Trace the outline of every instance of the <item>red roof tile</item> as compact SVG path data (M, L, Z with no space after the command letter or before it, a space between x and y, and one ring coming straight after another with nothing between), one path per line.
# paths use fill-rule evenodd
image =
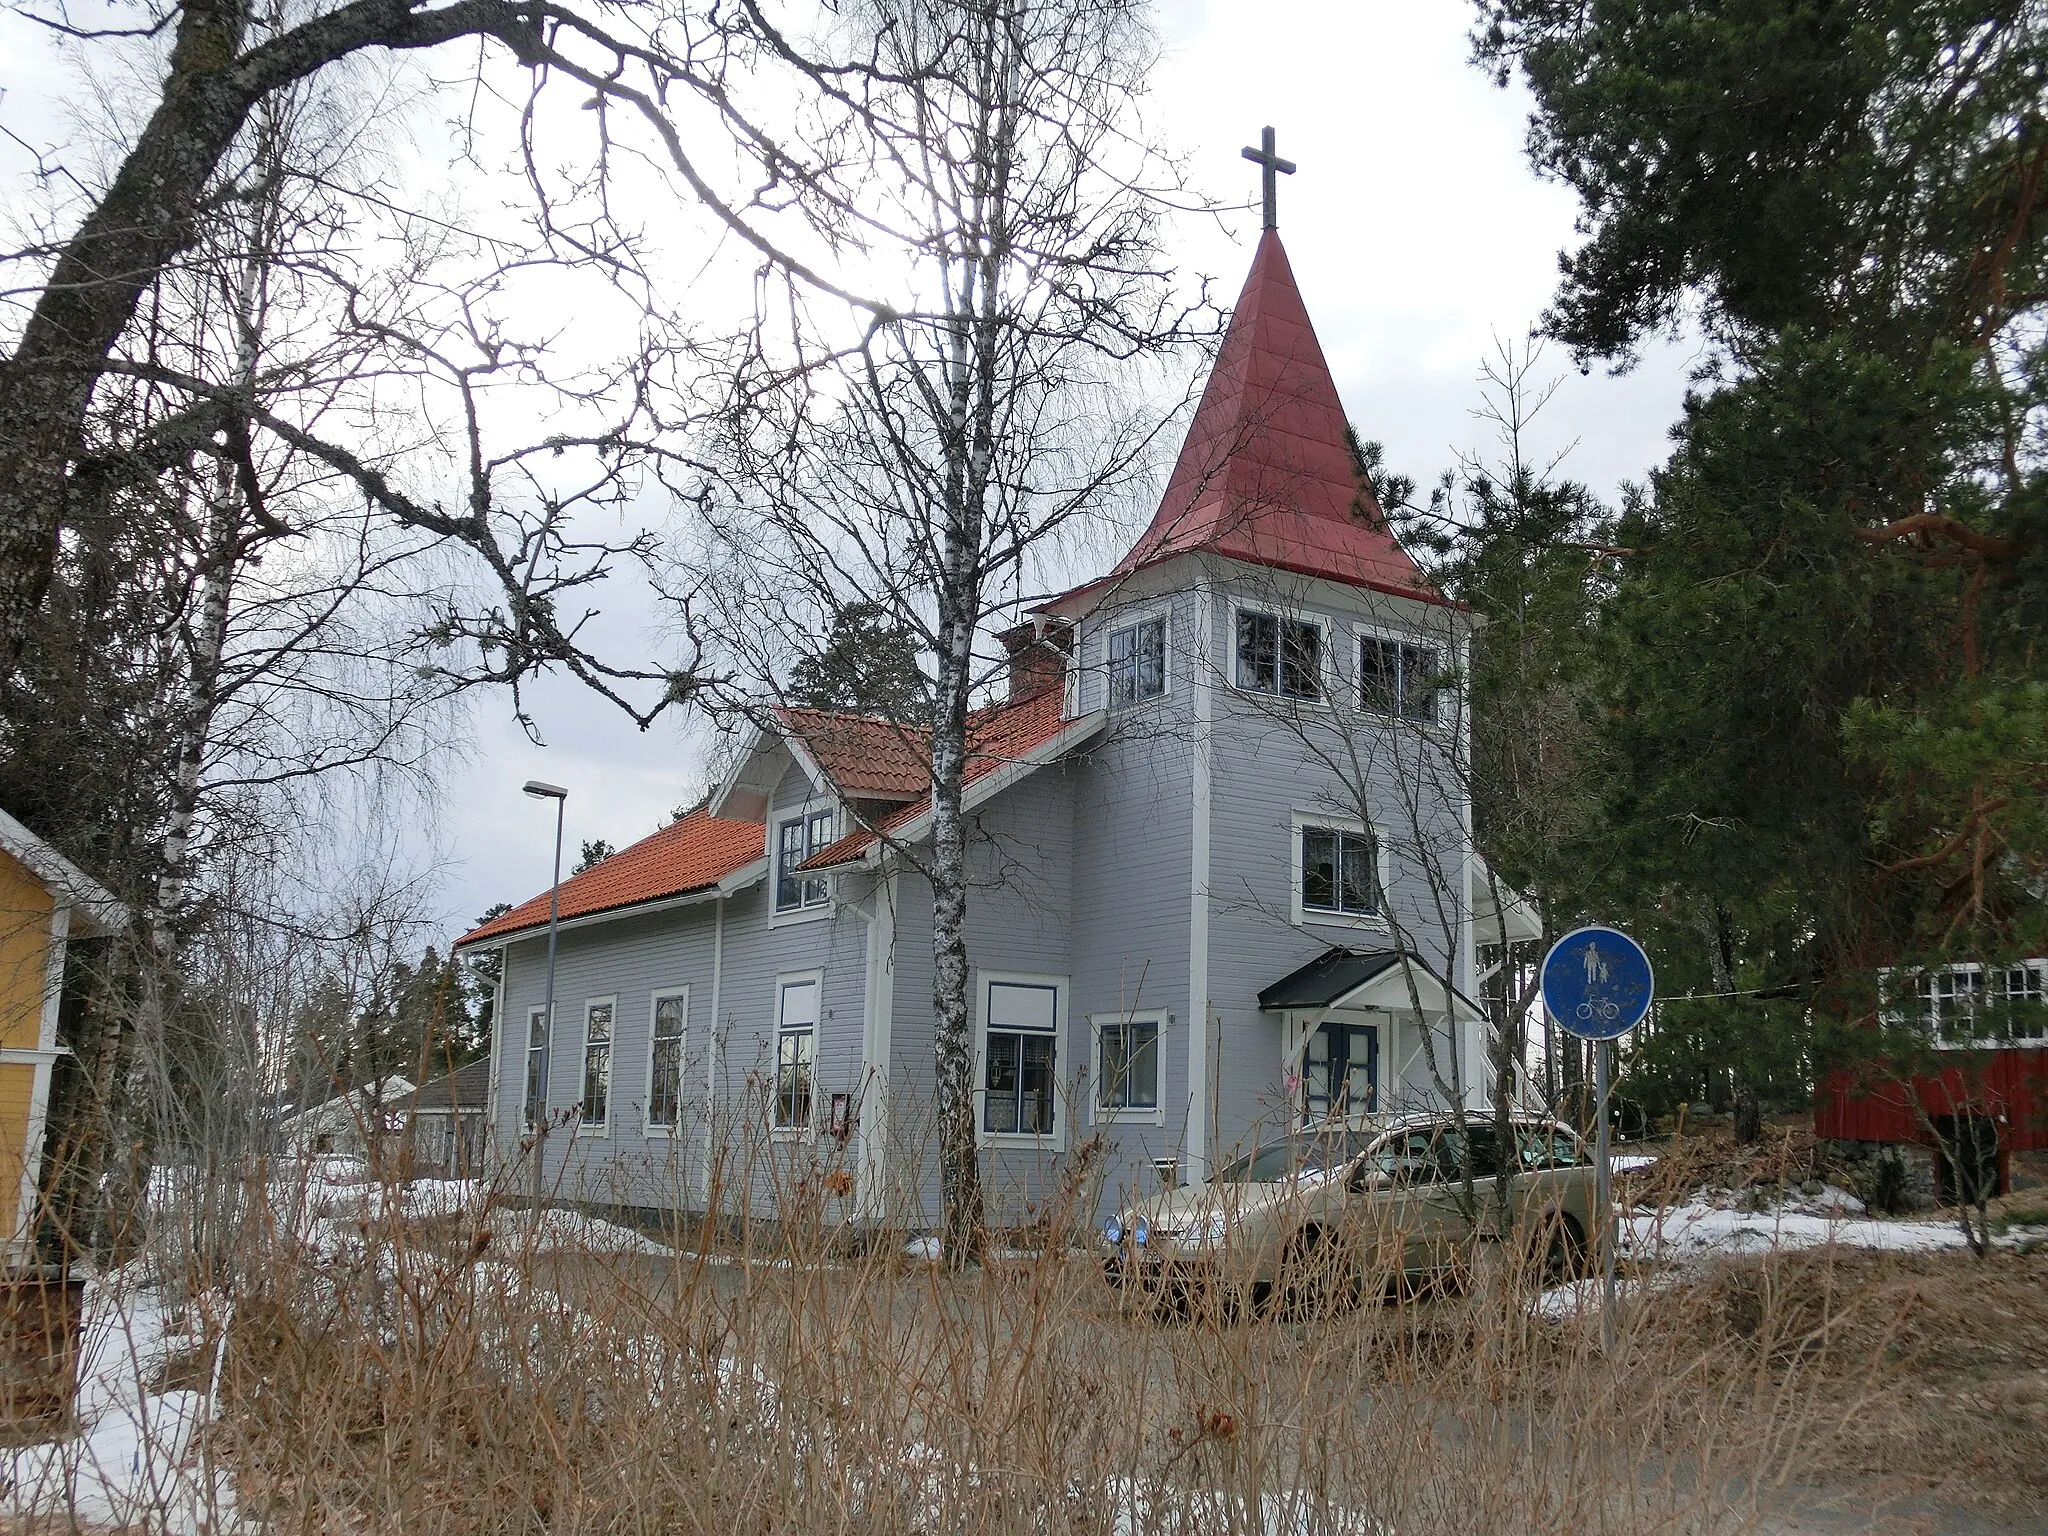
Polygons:
M1380 507L1357 476L1345 439L1346 415L1276 231L1267 230L1262 241L1157 515L1116 571L1120 575L1178 554L1204 549L1247 562L1441 602L1387 528Z
M1064 717L1062 690L1049 689L1020 700L973 712L968 720L968 757L963 776L964 788L1007 764L1019 761L1057 737L1070 722ZM806 861L805 869L824 869L852 860L877 840L876 832L862 827L829 845ZM882 833L896 831L930 810L928 793L910 804L903 806L877 825Z
M806 708L786 708L780 711L785 726L842 794L857 799L911 799L924 793L929 787L929 731L862 715Z
M566 920L704 890L763 855L765 833L763 823L716 818L700 808L562 883L560 891L560 917ZM547 924L550 896L543 892L464 935L456 944L464 945Z

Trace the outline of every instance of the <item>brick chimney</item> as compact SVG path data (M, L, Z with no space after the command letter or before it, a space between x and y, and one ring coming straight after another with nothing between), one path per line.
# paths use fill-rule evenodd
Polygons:
M1008 701L1015 704L1051 689L1063 687L1073 629L1071 620L1039 618L998 634L1008 654Z

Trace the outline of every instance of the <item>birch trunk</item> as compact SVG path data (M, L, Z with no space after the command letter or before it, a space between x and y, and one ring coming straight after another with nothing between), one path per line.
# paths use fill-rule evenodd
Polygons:
M202 796L204 770L221 696L222 672L238 566L245 555L246 511L233 465L216 461L198 552L200 609L186 641L187 672L172 745L170 801L155 898L146 920L135 1028L116 1016L108 1021L96 1062L92 1106L100 1122L89 1144L100 1150L115 1145L129 1075L140 1065L154 1070L166 1109L171 1081L167 1025L177 1005L186 938L180 923L191 883L193 834ZM234 288L235 353L232 384L245 395L253 395L260 349L260 302L277 209L268 195L276 188L279 144L274 117L266 108L259 129L252 237ZM210 1155L221 1151L212 1136L199 1136L199 1149ZM187 1110L201 1115L218 1106L196 1105ZM201 1190L214 1190L220 1180L200 1180ZM192 1212L195 1225L216 1213Z

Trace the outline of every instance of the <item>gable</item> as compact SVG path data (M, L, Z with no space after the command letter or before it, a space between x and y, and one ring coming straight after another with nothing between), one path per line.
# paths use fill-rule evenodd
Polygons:
M708 813L722 819L764 822L772 799L795 758L788 745L770 731L756 730L752 742L707 802Z

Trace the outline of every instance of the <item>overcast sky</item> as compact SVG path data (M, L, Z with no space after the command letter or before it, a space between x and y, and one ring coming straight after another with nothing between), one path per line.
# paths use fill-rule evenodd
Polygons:
M1447 0L1169 0L1160 13L1167 48L1147 111L1157 138L1188 156L1196 185L1217 199L1256 199L1258 171L1238 154L1269 123L1299 172L1280 183L1279 228L1347 409L1362 433L1386 443L1389 466L1428 484L1462 452L1485 446L1485 428L1473 419L1480 361L1502 339L1521 339L1540 315L1555 285L1557 252L1572 243L1573 197L1533 177L1523 152L1528 100L1519 90L1497 91L1468 61L1469 6ZM587 836L623 845L648 833L703 782L701 743L685 728L664 723L645 733L570 684L542 682L526 700L548 744L532 746L512 719L508 700L478 697L471 706L472 750L447 776L445 912L455 933L494 900L521 900L547 884L552 808L521 796L520 784L537 776L568 786L568 854ZM1663 458L1693 352L1677 347L1653 352L1627 377L1581 376L1554 353L1548 363L1564 379L1537 427L1540 448L1569 454L1562 470L1607 496ZM1223 296L1240 285L1259 229L1256 211L1224 221L1189 219L1174 238L1181 267L1213 276ZM47 105L19 23L0 23L0 78L8 127L43 117ZM613 644L652 646L655 617L624 588L610 598L602 626Z

